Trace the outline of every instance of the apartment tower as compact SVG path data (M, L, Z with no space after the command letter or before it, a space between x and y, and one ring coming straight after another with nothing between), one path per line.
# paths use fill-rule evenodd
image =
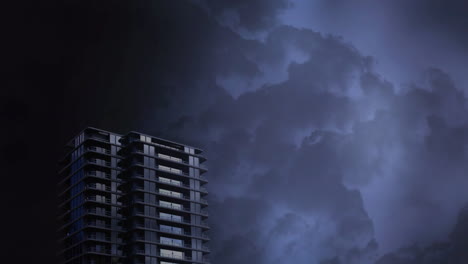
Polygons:
M62 264L169 264L208 263L207 258L209 251L207 244L209 239L206 233L209 229L207 222L206 179L201 175L207 171L202 164L205 160L200 149L136 132L132 132L122 135L94 128L86 128L65 145L66 154L60 162L58 190L59 203L58 228L60 250L58 254Z

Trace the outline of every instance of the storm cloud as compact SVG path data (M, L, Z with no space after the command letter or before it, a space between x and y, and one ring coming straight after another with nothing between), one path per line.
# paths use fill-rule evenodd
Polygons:
M464 263L468 259L463 250L466 243L466 211L462 210L468 201L468 112L465 94L466 86L459 74L466 68L450 71L463 63L462 59L445 64L430 53L427 61L405 56L420 53L397 30L404 22L410 25L408 32L416 32L432 22L454 30L442 39L448 43L462 43L459 49L446 51L449 56L464 58L463 45L466 19L448 16L461 8L446 4L441 11L430 3L371 3L367 1L315 1L310 5L300 1L207 1L104 1L90 5L84 2L67 2L63 11L66 22L64 60L56 69L65 76L65 81L53 89L65 100L46 100L58 102L45 113L52 113L60 132L59 139L44 131L44 138L57 141L56 150L74 133L86 125L122 132L136 130L198 146L205 151L208 166L212 263L306 264ZM391 42L375 50L376 45L389 39L379 38L376 44L369 41L379 31L407 44L391 48ZM36 118L34 101L28 101L16 117ZM424 33L418 43L422 50L434 51L434 45L421 43L434 35ZM42 190L32 191L39 206L46 207L48 197L41 196ZM367 12L376 21L372 24L356 18ZM50 151L40 162L52 163L57 153ZM422 12L408 20L397 20L416 9ZM386 7L396 15L379 17L379 12ZM397 73L408 69L404 83ZM12 149L11 144L2 145L2 153Z
M441 1L435 0L423 1L385 1L357 0L353 1L331 0L315 0L311 1L293 0L293 7L287 10L281 17L283 23L297 27L302 27L343 36L346 41L351 42L360 50L371 56L375 57L380 74L390 79L396 84L407 84L421 79L420 72L429 67L436 67L449 71L453 79L460 85L459 89L465 90L468 83L467 75L468 69L466 64L468 43L467 38L467 20L466 13L468 6L466 1L455 0Z

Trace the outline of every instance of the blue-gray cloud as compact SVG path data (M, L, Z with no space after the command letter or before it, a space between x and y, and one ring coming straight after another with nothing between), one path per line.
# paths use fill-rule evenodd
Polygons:
M371 58L365 49L357 49L344 37L330 36L322 29L298 28L296 24L282 25L281 14L294 9L285 1L215 1L155 1L136 4L124 0L90 4L70 3L65 13L68 29L65 34L67 45L65 75L69 81L56 90L70 103L60 105L62 132L67 137L87 124L118 131L139 130L199 146L205 150L209 165L212 263L369 263L386 261L388 254L379 260L379 255L416 243L428 252L432 251L431 243L446 238L456 224L458 212L467 201L467 169L468 122L464 87L451 79L451 73L435 65L422 73L419 81L401 87L378 68L379 57ZM346 19L356 7L348 3L339 16L332 12L337 7L327 6L330 16L346 28ZM223 19L227 9L234 12L237 24L228 28ZM453 241L453 252L460 252L461 244ZM356 6L367 7L364 0ZM403 55L418 51L407 49Z

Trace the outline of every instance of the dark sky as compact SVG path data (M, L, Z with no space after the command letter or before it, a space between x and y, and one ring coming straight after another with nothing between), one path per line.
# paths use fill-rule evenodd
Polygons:
M7 67L0 114L4 124L1 138L2 182L1 186L3 218L2 257L16 258L12 263L53 263L56 160L65 141L87 125L123 133L134 130L198 146L205 150L209 177L212 263L217 264L343 264L464 264L468 263L468 107L465 95L468 91L468 2L460 0L373 1L369 0L306 0L78 1L67 0L57 3L37 1L12 10L6 18L4 61Z

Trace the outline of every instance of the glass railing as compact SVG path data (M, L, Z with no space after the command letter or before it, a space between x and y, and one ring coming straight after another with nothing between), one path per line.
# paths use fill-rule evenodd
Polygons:
M92 222L87 222L86 225L87 226L95 227L106 228L110 229L111 227L111 225L109 224L97 222L90 221Z
M110 186L103 185L99 185L94 183L92 184L88 184L85 186L89 189L92 189L106 191L111 191L111 190Z
M165 232L174 234L185 235L190 235L190 233L188 232L183 231L185 230L180 229L176 229L165 227L160 227L156 229L162 232Z
M111 163L107 161L98 159L88 159L88 162L94 164L104 166L109 166L110 168L111 164Z
M176 186L181 186L185 187L190 188L190 186L186 184L183 184L181 181L173 180L161 177L157 177L159 178L155 180L162 183L170 184Z
M94 247L89 247L85 250L87 250L87 252L100 253L107 254L111 254L111 250L110 249Z
M183 255L177 254L166 253L160 252L159 255L161 257L171 258L176 259L191 260L191 258Z
M89 171L85 174L88 176L91 176L96 177L110 179L111 177L111 175L107 173L100 171Z
M111 199L109 198L104 197L100 196L88 196L84 199L87 201L92 201L104 203L111 203Z
M190 236L199 237L207 239L209 239L209 237L208 235L203 233L201 234L191 234L191 232L188 232L183 230L175 229L160 227L154 228L150 227L146 227L144 224L138 223L133 224L134 229L135 228L142 228L154 230L163 232L175 234L180 235ZM161 219L165 219L164 217L160 217ZM181 221L177 221L175 222L179 222Z
M104 148L91 146L87 148L88 150L92 151L106 154L110 154L111 153L110 150Z
M199 213L208 216L208 211L206 210L201 209L199 210L191 210L190 208L181 206L181 205L168 204L162 203L157 204L162 207L167 208L184 211L192 213Z
M100 215L111 216L111 213L109 211L103 210L91 209L87 209L86 211L87 213Z
M158 165L158 169L165 171L167 171L173 173L187 175L187 174L182 171L182 170L169 167L168 166Z
M160 158L173 161L184 163L188 163L184 161L180 158L175 157L159 153L156 155Z
M183 206L179 204L175 204L163 201L159 201L158 205L162 207L178 210L190 211L189 210L189 208L183 207Z
M152 143L152 144L166 148L178 151L182 151L180 149L176 148L161 144L153 142Z
M186 223L190 223L190 221L179 217L167 216L163 215L159 215L158 218L165 220L167 220L177 222Z
M110 236L106 236L94 234L88 234L87 238L90 239L99 240L106 241L110 241L111 239L111 237Z
M202 226L205 227L209 227L206 221L202 221L198 223L192 223L190 222L192 221L181 218L168 216L163 215L155 216L147 215L141 210L135 210L132 212L136 215L153 217L158 218L162 220L166 220L175 222L184 223Z
M179 198L190 199L190 197L186 196L185 196L181 193L171 191L162 189L159 189L157 192L157 193L168 196Z
M109 142L109 138L107 137L102 137L95 135L86 135L87 138L95 139L107 142Z
M191 245L186 243L173 241L161 239L159 241L161 244L173 246L182 247L191 248Z

